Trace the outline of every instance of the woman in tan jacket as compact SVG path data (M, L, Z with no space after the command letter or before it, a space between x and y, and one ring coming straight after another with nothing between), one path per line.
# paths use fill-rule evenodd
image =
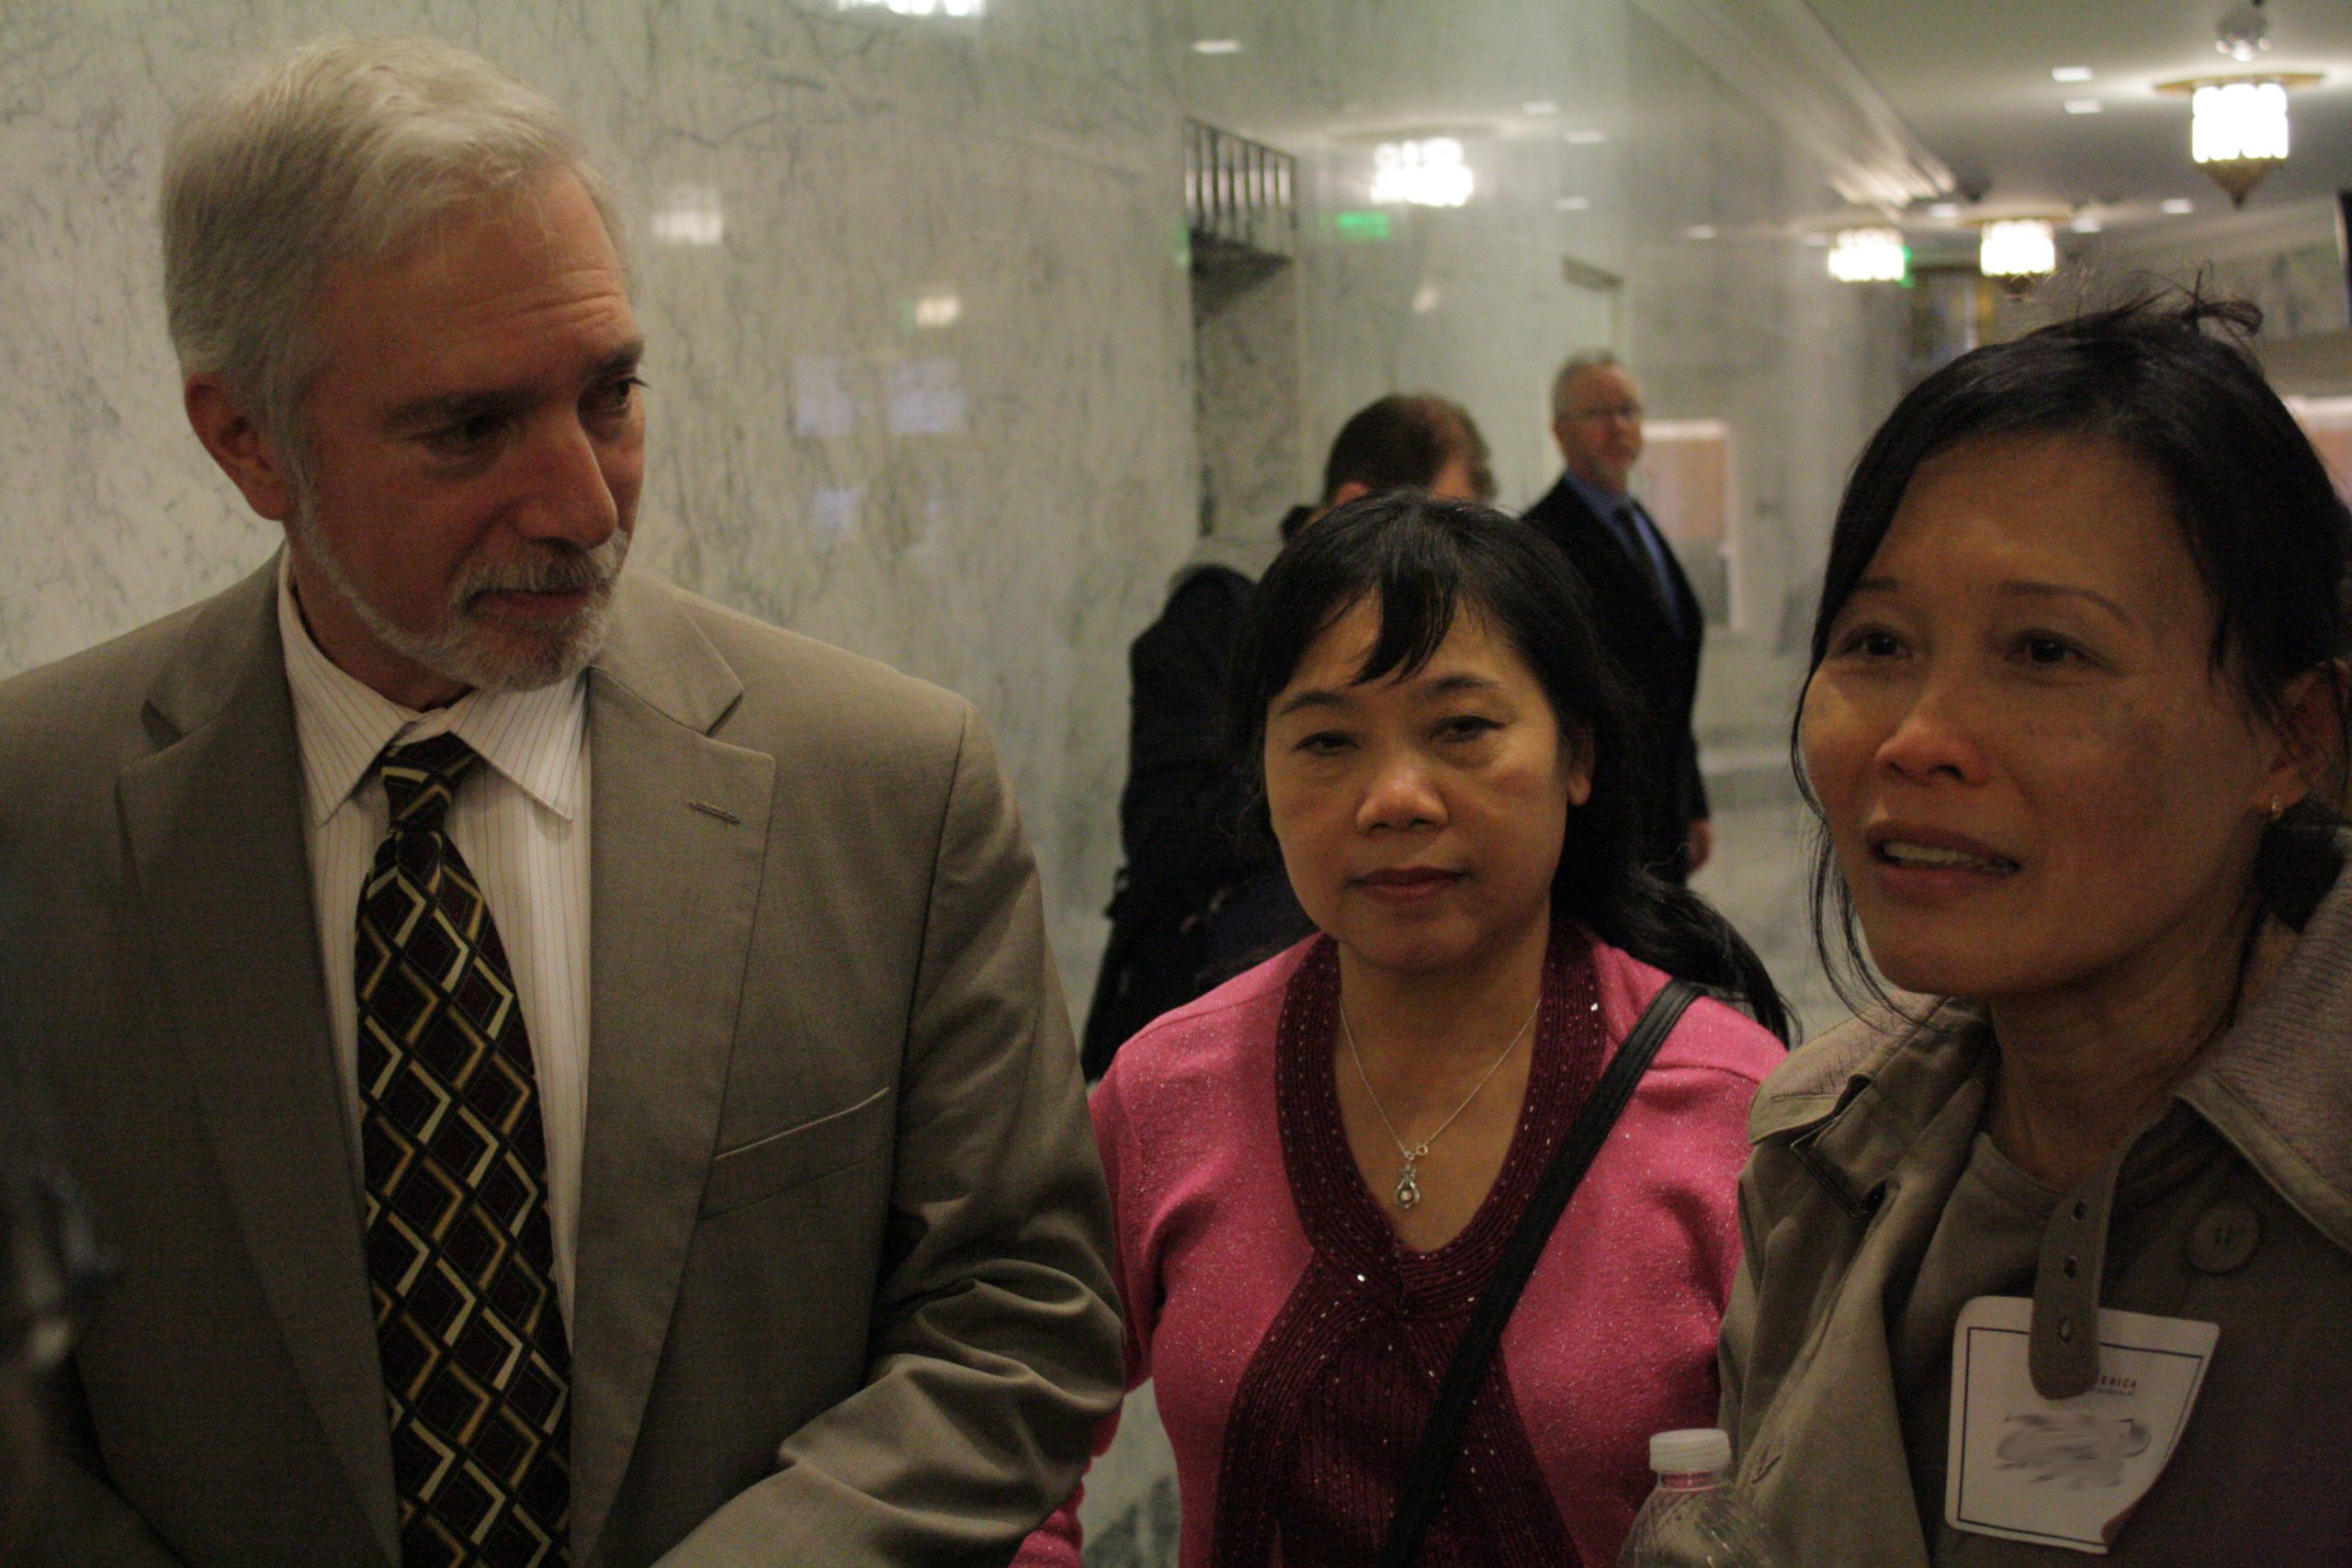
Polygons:
M1838 519L1798 730L1805 780L1826 827L1824 944L1871 961L1902 992L1794 1055L1756 1100L1741 1203L1747 1257L1723 1335L1724 1419L1739 1444L1741 1477L1794 1564L2058 1564L2100 1550L2118 1564L2352 1563L2352 893L2333 803L2346 724L2344 583L2352 522L2309 444L2227 329L2251 330L2250 310L2195 302L2092 315L1962 356L1906 396L1859 463Z

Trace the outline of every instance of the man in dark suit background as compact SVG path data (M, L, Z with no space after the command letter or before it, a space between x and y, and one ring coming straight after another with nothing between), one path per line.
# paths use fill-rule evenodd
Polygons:
M1605 351L1571 356L1554 381L1552 430L1566 464L1559 481L1524 513L1524 519L1566 550L1591 589L1603 622L1600 635L1631 679L1651 728L1648 741L1660 776L1647 819L1650 865L1660 875L1680 882L1704 863L1712 851L1712 826L1691 725L1704 630L1703 616L1685 575L1658 529L1627 489L1644 444L1640 391L1633 376Z

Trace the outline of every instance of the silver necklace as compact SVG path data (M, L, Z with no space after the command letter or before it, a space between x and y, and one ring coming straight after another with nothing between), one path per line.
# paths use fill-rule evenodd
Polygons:
M1477 1096L1527 1033L1541 1006L1540 993L1537 1003L1500 1054L1454 1110L1429 1134L1410 1146L1400 1137L1364 1071L1360 1053L1343 1006L1339 1010L1344 1041L1355 1073L1403 1161L1393 1193L1398 1208L1409 1211L1419 1202L1417 1164L1430 1154L1430 1147Z

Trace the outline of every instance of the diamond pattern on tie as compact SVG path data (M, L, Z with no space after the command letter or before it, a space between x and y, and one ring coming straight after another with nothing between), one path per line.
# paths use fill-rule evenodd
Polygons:
M569 1352L553 1280L544 1133L528 1040L502 943L480 888L446 829L457 784L478 757L460 739L447 734L387 751L379 762L392 817L359 901L356 961L368 1259L390 1414L404 1568L547 1568L569 1562Z

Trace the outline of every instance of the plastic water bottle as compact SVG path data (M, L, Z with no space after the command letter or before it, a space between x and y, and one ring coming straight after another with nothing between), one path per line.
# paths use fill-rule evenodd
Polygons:
M1730 1485L1731 1444L1724 1432L1713 1428L1668 1431L1652 1436L1649 1462L1657 1478L1656 1487L1637 1515L1619 1560L1619 1568L1773 1568L1764 1529L1750 1508Z

